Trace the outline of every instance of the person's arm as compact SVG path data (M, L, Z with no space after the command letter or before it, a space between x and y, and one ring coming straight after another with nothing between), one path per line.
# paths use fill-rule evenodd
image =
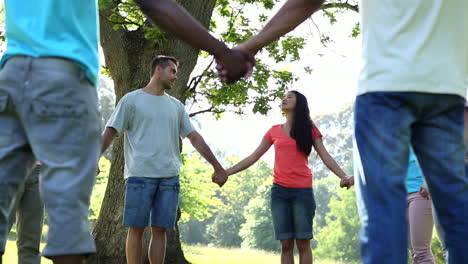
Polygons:
M288 0L260 32L249 40L239 46L239 49L255 54L264 47L294 29L303 22L315 12L318 11L325 0Z
M196 131L192 131L187 137L196 150L200 153L202 157L210 163L213 167L215 171L214 173L213 180L216 184L217 183L221 188L227 180L227 174L226 172L213 153L210 148L206 143L202 136Z
M238 50L231 50L223 43L215 38L182 7L172 0L135 0L140 7L143 13L162 29L171 33L196 48L204 50L213 55L226 71L226 74L223 75L223 81L231 83L236 81L245 75L253 65L255 61L253 56Z
M313 145L318 154L328 169L329 169L336 175L341 179L340 184L341 187L347 187L348 189L354 184L354 180L352 176L348 176L341 168L331 156L324 146L322 138L317 138L313 140Z
M115 128L111 127L106 127L102 135L102 139L101 154L102 155L107 149L112 142L115 137L117 133L117 131Z
M191 132L187 137L190 141L193 146L201 155L206 160L212 165L215 170L216 171L220 170L224 170L224 169L215 156L208 145L206 143L202 136L196 131Z
M250 167L251 166L260 159L260 158L271 146L273 144L264 138L263 138L260 144L254 152L231 168L227 169L227 172L228 176L235 174Z

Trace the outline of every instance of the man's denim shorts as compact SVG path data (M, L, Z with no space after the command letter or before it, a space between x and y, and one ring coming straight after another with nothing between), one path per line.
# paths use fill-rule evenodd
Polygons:
M313 239L313 220L315 213L316 205L312 188L289 188L276 184L274 184L271 190L271 210L276 240L297 239Z
M174 177L162 178L130 177L126 179L125 201L124 210L123 225L127 227L145 227L149 225L170 229L174 229L175 227L178 205L180 189L179 176Z

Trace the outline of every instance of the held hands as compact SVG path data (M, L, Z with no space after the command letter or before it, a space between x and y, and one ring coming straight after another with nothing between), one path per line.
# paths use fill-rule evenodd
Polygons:
M342 188L346 187L348 189L352 186L354 185L354 176L346 176L342 178L341 177L340 186Z
M431 199L430 198L430 195L428 190L426 186L424 185L420 188L419 192L421 196L427 200Z
M217 171L216 169L212 176L212 181L217 184L221 187L225 184L228 179L228 175L226 171L227 170L222 169L218 169Z
M255 61L254 54L246 50L242 50L240 47L237 47L232 49L225 53L219 55L215 57L217 65L216 67L221 81L229 84L233 83L237 81L243 77L247 78L251 76L255 65Z

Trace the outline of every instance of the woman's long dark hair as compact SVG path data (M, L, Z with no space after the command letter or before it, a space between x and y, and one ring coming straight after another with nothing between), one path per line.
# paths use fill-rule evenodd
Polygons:
M292 125L291 132L291 137L296 140L296 145L299 151L302 151L307 157L311 153L313 140L312 137L312 127L313 123L310 117L310 113L307 100L305 96L299 92L292 90L294 91L290 91L295 94L296 98L296 105L294 109L294 121Z

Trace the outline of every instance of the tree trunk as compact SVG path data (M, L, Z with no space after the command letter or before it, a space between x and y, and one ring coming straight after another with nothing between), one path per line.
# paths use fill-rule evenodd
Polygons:
M174 88L170 93L182 102L185 102L185 95L187 91L187 84L190 74L195 66L197 61L199 50L193 48L181 41L169 35L160 40L149 40L144 38L144 33L142 29L134 31L114 30L113 25L108 19L118 1L114 1L100 11L101 44L104 51L105 64L113 79L117 101L121 99L126 93L145 86L149 80L150 72L150 64L154 57L162 54L176 57L181 63L178 73L178 79ZM96 241L97 253L89 263L110 264L126 263L125 254L126 229L122 225L124 193L124 183L123 174L124 168L123 145L123 138L121 134L115 141L112 153L112 165L110 171L108 184L100 214L93 232ZM212 15L216 0L178 0L180 4L207 28ZM165 263L188 263L184 256L179 238L178 230L168 232L166 259ZM145 246L147 245L147 234Z

